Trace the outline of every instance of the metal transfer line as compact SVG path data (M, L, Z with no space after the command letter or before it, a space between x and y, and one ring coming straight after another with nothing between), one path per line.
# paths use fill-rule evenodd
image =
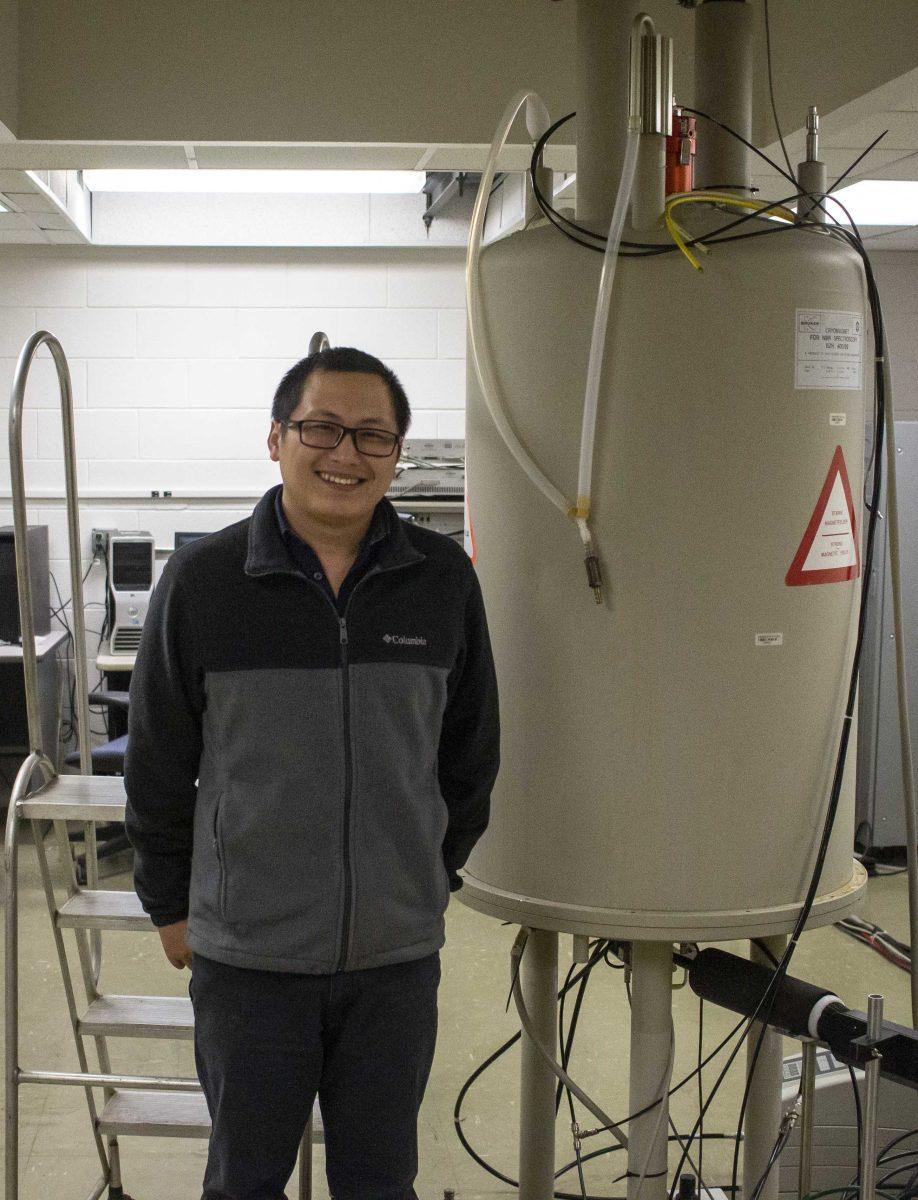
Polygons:
M813 1138L815 1118L815 1085L818 1047L815 1041L808 1039L802 1042L801 1081L801 1091L802 1105L800 1135L800 1157L798 1175L799 1200L805 1200L812 1190L812 1170ZM779 1172L775 1170L773 1174L778 1176Z
M781 1096L782 1084L783 1050L781 1033L767 1028L759 1052L750 1086L744 1123L743 1174L743 1196L750 1196L767 1169L772 1152L779 1135L782 1116ZM750 960L774 968L774 961L780 961L788 941L783 934L750 942ZM778 1200L779 1172L772 1169L759 1191L759 1200ZM759 1022L753 1022L747 1035L747 1077L752 1065L752 1060L762 1027Z
M880 1053L875 1048L864 1069L866 1087L865 1094L861 1151L861 1178L859 1200L874 1200L877 1162L877 1123L880 1076ZM868 1020L868 1039L875 1041L881 1036L883 1019L883 997L872 993L868 998L867 1016Z

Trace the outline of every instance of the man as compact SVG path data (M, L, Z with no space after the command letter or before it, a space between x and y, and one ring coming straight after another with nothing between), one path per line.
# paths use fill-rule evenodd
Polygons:
M133 678L126 777L128 834L135 849L136 888L174 967L191 966L197 1065L213 1124L203 1192L205 1200L282 1198L317 1091L322 1109L329 1185L335 1200L401 1200L415 1195L418 1113L433 1056L444 909L470 850L487 825L489 797L498 766L498 697L478 580L464 551L445 536L402 522L385 498L411 414L398 378L375 357L342 347L309 356L286 373L275 394L268 448L284 482L264 495L250 519L186 546L170 559L154 594Z

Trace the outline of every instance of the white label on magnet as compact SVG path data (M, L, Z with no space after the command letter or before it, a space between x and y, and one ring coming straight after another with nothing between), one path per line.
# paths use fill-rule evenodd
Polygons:
M864 328L863 314L830 310L796 309L796 356L795 389L823 389L858 390L861 386Z
M757 633L755 636L755 645L767 647L783 645L783 633Z
M829 416L829 422L830 426L846 426L847 417L845 413L831 413Z

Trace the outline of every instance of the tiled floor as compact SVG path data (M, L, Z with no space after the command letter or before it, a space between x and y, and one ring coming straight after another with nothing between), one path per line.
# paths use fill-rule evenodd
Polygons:
M416 1190L422 1200L437 1200L452 1189L459 1200L514 1195L514 1189L487 1174L464 1153L453 1128L453 1109L459 1089L474 1067L515 1031L514 1017L504 1012L509 982L508 954L516 931L472 912L454 900L448 914L448 942L444 952L438 1052L421 1117L421 1168ZM99 1172L82 1092L74 1088L22 1087L20 1200L84 1200ZM21 856L21 1066L75 1070L76 1061L51 931L32 846L24 845ZM595 972L582 1014L572 1068L575 1078L614 1115L627 1113L628 1011L621 974L602 967ZM884 993L889 1018L909 1024L908 976L830 927L805 936L794 961L794 973L832 988L853 1006L863 1006L868 990ZM463 1130L480 1154L506 1175L515 1177L518 1100L518 1050L511 1050L470 1091L463 1109ZM125 1190L136 1200L197 1200L207 1150L202 1142L159 1139L122 1139ZM188 979L167 964L155 935L106 934L102 991L184 994ZM187 1076L195 1073L190 1043L122 1040L109 1042L115 1070ZM863 913L903 939L907 937L905 876L872 880ZM675 1078L691 1071L697 1050L699 1001L686 989L673 994L677 1039ZM715 1101L705 1127L710 1132L728 1132L735 1123L741 1088L741 1056ZM624 1168L622 1154L612 1154L587 1165L587 1184L594 1195L620 1196L624 1185L611 1182ZM705 1148L705 1177L724 1183L730 1174L727 1143L710 1140ZM680 1129L689 1129L697 1110L697 1090L690 1084L673 1099L672 1114ZM704 1045L711 1049L733 1024L730 1015L705 1006ZM559 1167L572 1158L569 1128L564 1115L558 1121L557 1160ZM320 1147L316 1149L316 1198L327 1200ZM570 939L561 938L562 971L570 964ZM106 881L113 886L130 887L129 875ZM570 1191L576 1191L576 1174L564 1177Z

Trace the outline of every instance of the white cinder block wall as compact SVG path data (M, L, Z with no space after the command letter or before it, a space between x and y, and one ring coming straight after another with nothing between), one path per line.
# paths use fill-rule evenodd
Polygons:
M175 530L215 530L249 514L257 497L280 478L265 449L271 399L283 372L306 353L311 334L322 328L334 345L355 345L383 358L401 378L413 407L412 437L464 437L465 371L464 253L462 249L176 250L65 249L5 246L0 254L0 415L4 430L0 467L0 525L12 522L6 438L9 393L17 355L30 333L46 328L60 339L70 363L74 396L84 572L90 568L90 529L96 527L152 530L160 547L171 547ZM30 507L30 520L49 525L52 568L65 599L69 599L66 526L62 501L63 471L57 380L49 355L42 350L30 374L24 428L27 487L40 497ZM103 571L94 565L85 584L85 599L97 605L104 597ZM100 628L102 608L87 609L88 627ZM151 500L152 491L174 493L172 500Z

